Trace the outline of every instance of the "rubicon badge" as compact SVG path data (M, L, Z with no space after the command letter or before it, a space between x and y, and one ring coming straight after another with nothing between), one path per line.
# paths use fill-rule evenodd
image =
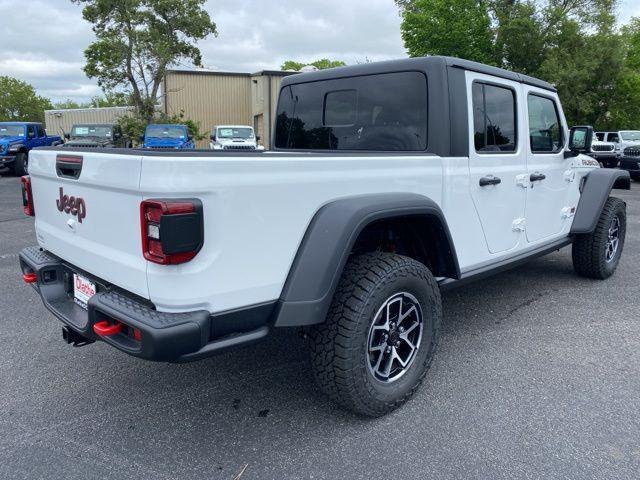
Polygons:
M67 213L77 217L78 223L82 223L84 218L86 217L86 205L83 198L71 196L64 194L63 187L59 187L59 197L56 201L57 209L61 212Z

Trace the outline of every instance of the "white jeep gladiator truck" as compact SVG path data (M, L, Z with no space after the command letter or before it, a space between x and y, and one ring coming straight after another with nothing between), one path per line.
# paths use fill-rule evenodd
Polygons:
M435 354L442 314L441 292L571 245L577 274L601 280L615 273L625 242L626 205L611 195L612 188L630 189L628 172L600 168L590 156L592 128L567 126L555 88L546 82L493 67L447 57L427 57L345 67L286 77L281 85L271 152L120 150L103 151L48 147L31 153L29 177L23 177L25 213L34 215L38 245L20 252L23 280L35 287L47 307L63 324L63 338L77 346L100 340L128 354L155 361L186 362L204 358L227 348L256 341L278 328L301 327L309 344L314 374L321 389L338 403L362 415L379 416L399 406L417 390Z

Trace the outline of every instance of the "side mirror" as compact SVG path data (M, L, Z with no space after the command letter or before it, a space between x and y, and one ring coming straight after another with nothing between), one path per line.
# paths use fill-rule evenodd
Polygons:
M64 138L68 140L69 138L70 140L70 133L64 133Z
M216 135L212 135L214 134L210 135L210 139L213 141L216 141Z
M144 142L145 137L144 135L140 135L139 138L140 142Z
M260 135L256 135L256 141L260 141L261 140L261 136Z
M569 138L569 151L576 153L590 153L593 139L593 127L589 126L575 126L571 128Z

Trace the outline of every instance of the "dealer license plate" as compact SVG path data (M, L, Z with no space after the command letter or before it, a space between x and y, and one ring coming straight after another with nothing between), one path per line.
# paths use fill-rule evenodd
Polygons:
M87 279L77 274L74 274L74 302L86 310L88 301L92 296L96 294L96 288L95 284L91 282Z

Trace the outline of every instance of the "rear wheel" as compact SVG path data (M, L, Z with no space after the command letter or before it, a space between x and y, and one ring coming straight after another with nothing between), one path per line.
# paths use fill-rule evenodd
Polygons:
M19 176L23 176L28 174L28 157L27 153L22 152L18 152L15 157L14 163L13 167L15 175Z
M389 412L406 402L417 390L427 371L435 353L442 314L439 288L430 271L422 264L410 258L388 253L369 253L352 258L347 264L325 323L312 327L309 332L311 357L315 377L321 389L332 399L349 410L368 416L379 416Z
M611 276L617 268L624 245L626 232L626 207L623 201L614 197L609 197L604 207L594 231L590 234L578 235L572 247L572 253L574 269L579 275L596 279L605 279Z

